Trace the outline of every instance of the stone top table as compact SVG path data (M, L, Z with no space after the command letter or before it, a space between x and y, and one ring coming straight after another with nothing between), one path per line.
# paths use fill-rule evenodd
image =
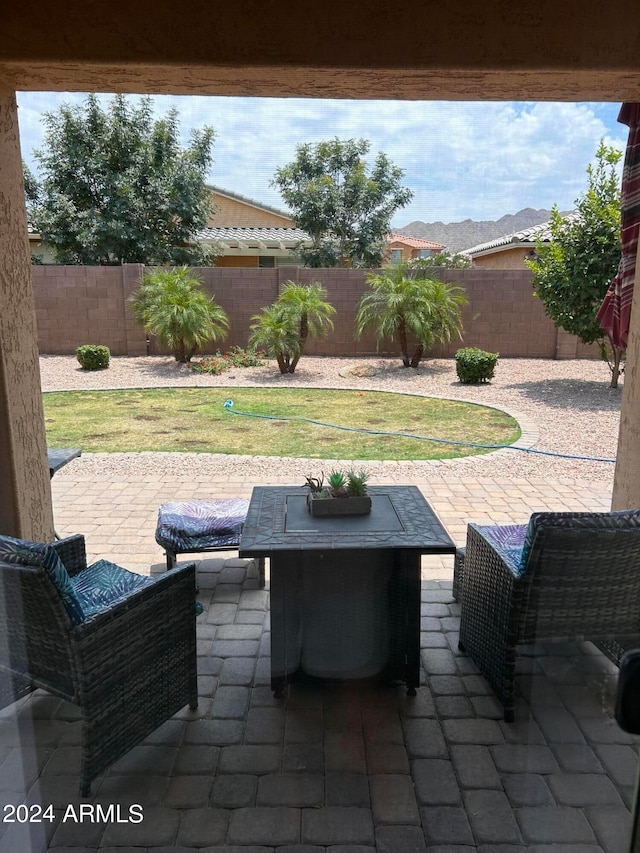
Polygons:
M377 486L367 489L373 504L369 516L313 517L306 507L307 487L262 487L254 488L240 542L240 556L270 558L271 594L271 685L276 695L282 695L285 683L303 673L321 678L374 678L405 681L412 695L419 684L420 586L421 554L455 554L455 546L433 509L416 486Z
M47 452L49 469L50 473L50 478L53 478L54 474L74 459L80 457L82 453L81 449L71 448L49 448Z

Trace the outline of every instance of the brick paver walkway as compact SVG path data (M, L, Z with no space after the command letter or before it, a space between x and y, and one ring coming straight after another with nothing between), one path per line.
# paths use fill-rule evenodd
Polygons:
M254 563L218 555L200 563L199 584L205 611L198 619L199 709L184 710L120 760L93 784L91 803L120 806L120 821L127 819L131 803L141 804L145 818L140 823L118 822L114 813L106 822L63 820L70 805L78 810L79 724L76 709L42 692L0 714L0 792L3 805L53 804L54 823L1 823L0 851L180 851L208 850L241 853L468 853L476 847L487 853L623 853L626 849L637 760L635 741L620 730L611 717L616 670L588 644L538 648L521 657L517 723L504 724L498 703L469 658L457 652L458 606L451 598L451 558L424 561L422 598L422 686L414 698L402 688L349 683L290 685L284 700L275 700L269 688L269 591L259 589ZM56 524L61 533L84 532L91 556L108 556L143 572L164 570L164 560L153 538L157 506L165 500L250 493L253 484L200 482L158 477L100 482L56 476L53 483ZM609 509L609 490L575 482L450 481L419 484L458 543L462 545L467 521L522 522L536 509Z

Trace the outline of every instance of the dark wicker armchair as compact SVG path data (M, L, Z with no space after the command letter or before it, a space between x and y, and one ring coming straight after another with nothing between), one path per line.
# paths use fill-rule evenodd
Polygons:
M626 648L640 645L640 510L621 513L535 513L529 524L520 527L520 546L516 544L518 530L512 525L502 537L498 535L502 529L469 525L466 552L458 554L457 581L461 594L460 649L469 653L502 702L506 721L513 721L515 704L514 681L518 645L538 641L579 638L594 641L616 664Z
M52 544L74 585L88 584L97 569L105 568L125 586L130 578L129 590L118 589L112 605L98 605L80 621L71 617L55 583L43 565L29 565L23 554L5 554L0 561L3 603L0 613L0 668L5 686L11 685L14 697L38 686L79 706L82 716L81 794L86 796L95 777L185 705L197 707L195 606L195 564L189 564L154 579L140 577L102 560L87 568L84 537L77 535ZM4 537L2 542L15 548L15 541Z

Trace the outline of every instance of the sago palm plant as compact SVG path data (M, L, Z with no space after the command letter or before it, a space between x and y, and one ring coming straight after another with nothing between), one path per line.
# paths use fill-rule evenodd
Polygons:
M379 273L369 273L366 278L371 290L361 298L355 322L355 333L358 338L369 328L375 328L378 345L383 339L398 340L404 366L417 368L425 352L436 342L447 343L455 333L461 337L461 310L467 301L463 290L460 286L433 279L416 277L402 265ZM409 337L416 339L413 354L409 353Z
M143 325L147 332L156 336L164 344L171 348L177 362L189 362L197 349L208 342L222 339L226 336L230 321L224 309L203 291L200 278L187 267L178 267L171 269L156 270L144 276L137 291L130 298L136 320Z

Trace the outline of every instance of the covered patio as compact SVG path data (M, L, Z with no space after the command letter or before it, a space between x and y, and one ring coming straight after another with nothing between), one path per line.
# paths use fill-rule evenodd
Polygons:
M207 560L200 569L204 614L198 618L200 705L197 712L183 711L110 768L95 787L95 801L111 811L108 821L61 819L78 801L79 722L74 708L39 693L4 713L0 728L0 787L5 805L54 804L55 823L8 823L4 809L0 850L82 849L298 851L345 853L486 850L625 851L636 768L635 746L613 721L610 706L616 671L590 646L541 649L523 659L517 724L504 725L494 698L457 646L458 609L450 594L451 565L424 565L422 645L423 685L411 705L401 690L369 691L347 683L336 687L292 686L286 704L275 704L268 686L268 589L260 590L250 564ZM629 0L601 3L538 4L449 2L440 6L330 3L215 9L200 0L184 3L179 17L158 4L35 3L28 10L13 3L4 12L0 65L0 531L40 541L52 539L54 514L60 533L82 531L101 552L134 556L130 569L163 563L152 536L157 506L163 499L220 493L248 496L254 483L82 482L61 475L49 483L15 93L21 90L90 91L407 99L640 100L637 6ZM632 313L614 489L598 493L571 482L463 482L449 492L429 490L429 498L459 545L468 520L482 521L488 505L503 507L506 522L524 507L591 510L640 506L640 308ZM129 822L129 804L143 804L144 821Z
M637 762L634 740L619 729L611 713L618 671L590 644L561 644L533 650L521 658L516 724L503 723L501 707L470 659L457 650L459 607L451 596L452 557L428 558L422 570L421 685L416 698L407 697L405 687L379 687L351 682L290 685L284 701L274 699L269 684L269 584L260 590L255 565L232 554L200 555L198 579L205 611L198 619L199 708L193 713L186 708L94 781L91 798L79 799L80 730L76 708L40 691L0 717L0 790L4 803L54 805L55 823L1 825L0 851L217 849L261 853L271 851L423 853L427 850L498 849L624 852L627 845ZM95 554L126 555L128 567L164 572L163 551L153 542L157 507L169 494L185 500L209 495L250 496L252 484L245 481L196 482L175 476L113 477L100 481L68 471L53 479L55 518L61 535L83 529ZM607 510L611 491L578 482L480 479L420 484L458 544L463 544L466 521L519 520L539 506L570 510ZM81 802L88 808L119 806L121 821L76 821ZM141 804L145 820L129 823L130 805Z

